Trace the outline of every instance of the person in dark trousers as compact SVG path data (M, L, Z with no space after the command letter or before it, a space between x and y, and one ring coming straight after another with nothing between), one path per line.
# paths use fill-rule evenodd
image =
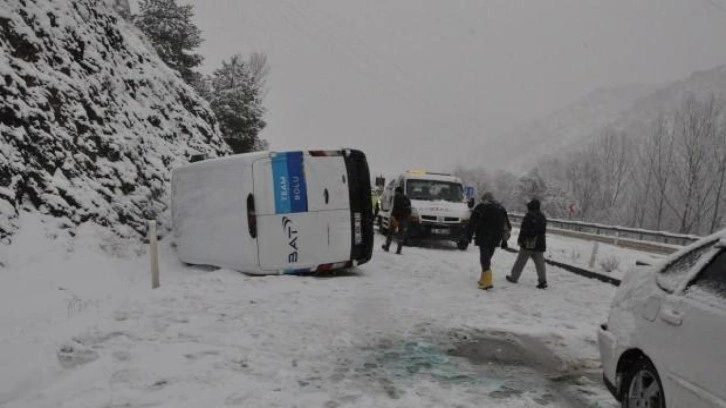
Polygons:
M397 230L397 238L398 244L396 254L401 254L402 246L406 239L406 233L411 213L411 203L409 199L404 193L402 187L396 187L395 192L392 211L391 214L386 242L382 247L388 253L395 231Z
M520 248L519 254L509 275L505 277L510 283L517 283L520 277L524 267L529 258L533 258L538 278L538 283L537 288L542 289L547 288L546 270L544 258L544 253L546 250L546 231L547 219L540 209L540 200L534 199L527 204L528 211L523 220L520 229L518 240L518 244Z
M491 260L497 246L501 245L508 228L512 229L508 224L508 217L507 212L503 206L494 200L493 194L489 192L485 192L481 197L481 201L474 209L468 225L465 239L467 243L471 242L473 236L476 235L475 244L479 246L480 254L481 274L478 283L479 289L488 290L493 288L493 279L491 267Z

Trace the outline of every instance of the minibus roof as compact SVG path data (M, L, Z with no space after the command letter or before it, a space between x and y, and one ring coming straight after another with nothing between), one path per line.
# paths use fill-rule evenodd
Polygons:
M421 170L409 170L404 173L404 177L408 179L415 179L430 180L451 182L462 183L461 179L453 175L445 173L430 172Z

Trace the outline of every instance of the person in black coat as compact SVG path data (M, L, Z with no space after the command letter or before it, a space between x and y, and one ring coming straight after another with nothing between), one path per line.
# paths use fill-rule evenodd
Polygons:
M475 234L475 244L479 246L480 254L481 274L478 283L480 289L487 290L493 288L493 275L491 269L491 260L495 251L496 247L502 244L506 247L504 238L508 238L508 231L511 230L506 209L499 203L495 201L492 193L487 192L482 195L482 200L473 210L467 229L465 238L465 242L469 244Z
M546 276L546 268L544 258L544 253L546 250L546 235L547 219L540 209L540 202L536 199L532 199L527 205L528 211L523 220L520 229L518 240L520 248L519 254L510 273L506 278L510 283L517 283L524 267L529 258L533 259L538 277L538 283L537 288L544 289L548 286Z
M411 203L409 198L404 193L402 187L396 187L393 203L393 206L389 223L387 238L385 244L381 247L388 253L393 237L394 233L397 229L397 236L398 244L396 254L401 254L403 244L406 239L406 233L411 213Z

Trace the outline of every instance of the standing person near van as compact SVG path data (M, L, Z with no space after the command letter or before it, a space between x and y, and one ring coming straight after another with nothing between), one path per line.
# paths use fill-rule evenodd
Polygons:
M519 254L510 273L506 278L510 283L517 283L524 267L528 259L532 258L534 262L538 278L537 289L543 289L547 288L546 271L544 256L546 249L546 231L547 219L540 209L540 201L536 199L532 199L527 205L528 211L523 220L520 229L518 240L520 248Z
M395 193L393 201L393 206L391 214L386 242L382 247L388 253L395 230L397 230L397 236L398 244L396 254L401 254L402 247L406 237L406 233L411 213L411 203L409 198L403 193L403 188L399 186L395 188Z
M475 243L479 247L480 253L481 274L478 283L479 289L488 290L493 288L493 275L491 269L491 260L497 246L501 244L508 227L509 228L507 211L502 205L495 200L492 192L486 192L481 196L481 201L473 210L467 229L467 233L465 239L468 244L476 234Z

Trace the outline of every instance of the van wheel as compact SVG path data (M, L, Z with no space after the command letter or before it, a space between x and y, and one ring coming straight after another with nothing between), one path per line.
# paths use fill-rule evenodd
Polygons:
M655 368L648 358L641 358L636 361L626 374L623 381L624 387L622 394L622 408L629 408L644 407L653 408L665 408L665 399L662 384Z
M457 248L463 251L467 250L470 243L462 241L458 241L457 244Z

